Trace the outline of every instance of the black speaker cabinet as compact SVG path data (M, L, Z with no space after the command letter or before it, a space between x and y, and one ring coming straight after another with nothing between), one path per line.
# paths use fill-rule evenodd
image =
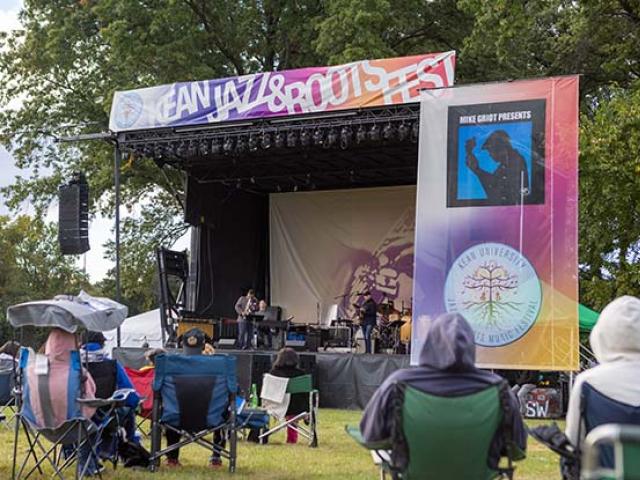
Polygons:
M59 212L58 235L59 244L62 254L70 254L75 255L84 253L90 249L88 233L89 217L89 194L88 185L83 174L77 174L68 184L64 185L59 188Z

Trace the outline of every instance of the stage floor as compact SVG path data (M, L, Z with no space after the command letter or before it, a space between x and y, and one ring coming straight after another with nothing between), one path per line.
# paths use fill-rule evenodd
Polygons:
M320 406L328 408L353 409L363 409L379 385L395 370L409 366L410 355L341 353L327 352L299 352L302 368L315 376L315 384L320 393ZM216 351L237 357L237 372L239 388L247 392L252 383L261 384L262 374L268 373L275 351L238 350L220 350ZM128 367L138 369L145 364L144 348L114 348L113 357Z

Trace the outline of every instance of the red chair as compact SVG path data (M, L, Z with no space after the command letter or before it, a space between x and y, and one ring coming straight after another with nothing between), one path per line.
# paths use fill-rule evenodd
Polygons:
M138 429L147 437L149 432L145 432L141 427L145 420L151 420L153 403L153 394L152 385L154 377L154 368L149 368L142 370L137 370L125 367L126 372L133 384L134 388L141 399L138 409L137 414L140 418L140 420L137 425Z

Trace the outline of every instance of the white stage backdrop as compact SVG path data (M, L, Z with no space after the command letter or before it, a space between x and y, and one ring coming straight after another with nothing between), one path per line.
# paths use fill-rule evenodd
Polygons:
M326 323L337 316L336 305L342 317L351 318L354 314L353 303L362 304L361 292L369 290L378 302L386 298L395 301L397 307L410 306L412 290L416 186L295 193L271 194L270 199L270 264L271 304L283 306L286 315L295 316L294 323ZM335 298L345 294L345 299Z

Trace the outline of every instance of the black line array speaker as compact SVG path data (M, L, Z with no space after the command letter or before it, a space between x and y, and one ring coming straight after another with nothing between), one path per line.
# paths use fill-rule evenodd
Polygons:
M75 255L84 253L90 249L88 233L89 217L89 191L87 182L84 174L74 174L72 179L66 184L59 187L59 212L58 235L59 244L62 254L71 254Z

